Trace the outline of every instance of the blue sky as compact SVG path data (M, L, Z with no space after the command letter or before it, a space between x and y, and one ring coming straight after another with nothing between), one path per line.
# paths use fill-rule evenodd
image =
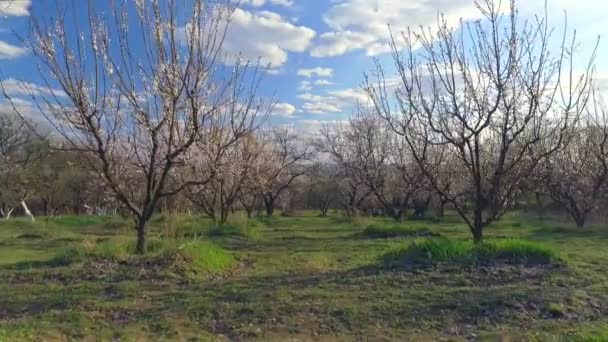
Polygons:
M271 119L272 123L293 125L296 129L309 132L319 128L323 123L346 118L357 101L365 98L360 86L364 72L371 70L374 56L389 67L390 60L386 53L388 34L387 23L396 31L411 27L434 25L438 12L444 13L455 25L459 18L474 20L480 17L473 0L241 0L240 8L235 11L225 46L227 54L239 52L251 59L261 58L263 62L271 63L272 68L263 81L262 96L276 96L278 104ZM26 35L30 14L53 10L52 0L0 0L0 76L5 80L17 79L34 83L39 83L32 56L14 34ZM604 17L608 10L608 2L596 0L547 0L549 20L558 27L563 23L563 12L567 10L569 28L576 28L580 43L581 56L587 56L598 35L608 35L608 25ZM522 16L530 18L535 14L543 14L544 0L519 0L518 4ZM598 51L598 78L608 80L608 48L602 42ZM577 68L582 68L585 58L580 58Z

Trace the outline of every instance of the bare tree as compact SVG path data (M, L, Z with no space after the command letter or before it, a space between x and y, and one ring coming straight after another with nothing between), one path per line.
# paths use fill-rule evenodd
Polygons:
M203 184L190 187L184 192L190 201L200 208L216 222L221 224L225 223L231 210L233 210L240 196L245 190L247 185L256 179L256 169L263 151L257 147L259 143L254 134L249 134L225 150L222 143L205 146L203 152L207 157L201 164L204 168L212 168L215 172L210 181ZM222 151L221 156L217 157L218 149Z
M306 183L306 194L307 204L309 207L319 211L321 216L326 216L329 210L337 207L337 203L339 203L340 190L339 181L336 165L328 163L315 163L312 167Z
M569 213L578 227L584 227L589 215L598 208L602 198L608 190L608 112L598 93L594 92L595 96L591 106L587 109L578 124L574 126L568 138L569 142L565 147L548 158L540 171L544 179L547 191L551 198Z
M500 1L484 0L476 2L484 20L461 25L458 31L450 27L445 18L441 17L436 34L429 29L422 29L418 32L408 30L401 35L404 47L393 38L391 45L393 59L398 75L394 97L390 93L391 82L385 78L383 68L377 63L377 82L366 76L365 86L374 104L377 114L388 122L394 131L405 138L410 151L434 188L442 197L449 201L468 225L475 241L482 241L484 227L501 217L511 205L519 187L519 180L526 178L537 166L539 161L557 150L562 144L569 127L587 103L592 58L587 68L580 77L573 76L572 64L576 44L575 33L570 42L565 28L561 46L556 52L550 48L553 31L544 17L530 21L520 20L514 0L510 2L509 12L502 14ZM448 156L457 156L454 171L457 182L449 188L442 187L439 177Z
M416 163L410 155L409 150L402 149L404 142L402 137L396 135L384 121L376 116L370 111L361 108L347 123L340 123L332 127L325 127L320 133L321 138L316 144L320 151L328 153L332 162L342 166L351 176L353 180L352 185L356 184L358 189L351 194L361 193L366 195L361 197L358 207L366 200L375 207L380 206L384 213L398 220L402 219L408 208L425 187L426 179ZM369 201L368 195L373 196L373 201Z
M21 206L25 214L34 220L34 216L31 213L26 203L28 195L31 191L28 185L28 175L24 171L27 166L40 155L39 151L43 141L41 136L36 135L33 130L34 125L26 119L15 114L4 114L0 116L0 187L2 188L0 213L5 219L9 219L17 204Z
M297 135L285 128L273 128L269 135L270 143L266 156L265 154L267 170L261 180L262 197L266 211L267 216L272 216L274 212L276 201L283 193L291 187L296 180L304 175L308 172L309 168L306 164L310 159L310 153L305 145L299 140Z
M314 143L317 151L328 156L329 160L337 166L340 189L344 209L348 216L357 216L363 203L372 195L373 191L366 184L354 162L357 152L352 143L352 139L348 139L348 124L338 123L335 125L327 125L322 128L319 136Z
M201 0L194 0L191 7L180 11L183 5L173 0L161 1L113 2L112 15L99 14L93 2L88 2L88 16L85 27L80 27L76 11L58 9L58 18L32 17L32 50L48 89L43 92L31 90L30 94L40 110L63 138L67 148L88 154L88 166L99 175L114 196L134 218L137 235L136 253L145 252L146 227L160 199L178 193L185 188L210 180L173 178L177 166L187 162L188 152L208 131L217 128L241 132L253 126L259 113L267 107L254 98L260 77L258 69L248 74L249 64L237 61L233 68L221 68L222 46L232 7L218 2L212 4Z

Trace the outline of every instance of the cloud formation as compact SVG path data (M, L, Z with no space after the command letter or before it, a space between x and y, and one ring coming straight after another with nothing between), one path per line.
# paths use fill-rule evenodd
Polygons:
M27 48L23 47L16 46L5 42L4 41L0 41L0 59L12 59L20 57L26 55L29 51Z
M274 116L282 117L286 117L287 118L294 116L293 115L296 111L296 107L288 103L276 103L274 107L271 114Z
M304 69L300 69L297 71L297 75L300 76L310 78L314 76L323 77L332 77L335 71L331 68L315 67L316 68Z
M449 23L456 24L460 18L469 19L477 18L480 14L472 0L372 0L342 0L331 7L323 17L324 22L328 25L331 30L320 35L319 39L311 51L311 55L315 57L324 57L339 56L354 50L364 50L367 55L374 56L388 51L388 43L390 39L388 25L400 30L408 26L412 27L429 26L436 24L438 19L437 10L443 11Z
M31 0L2 0L0 3L0 15L5 16L29 16L31 9Z
M267 11L252 12L237 8L232 16L223 47L225 52L229 57L229 62L234 61L234 57L240 55L243 59L254 60L260 59L261 64L270 64L272 68L279 68L287 62L289 52L303 52L307 50L316 34L314 30L304 26L297 26L289 22L279 14Z
M270 4L280 6L288 7L292 7L295 3L295 1L291 0L242 0L240 4L246 5L250 5L254 7L260 7L265 5L266 4Z

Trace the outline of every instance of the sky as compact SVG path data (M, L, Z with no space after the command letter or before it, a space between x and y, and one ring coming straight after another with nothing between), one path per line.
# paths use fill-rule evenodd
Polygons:
M460 18L466 21L477 20L480 15L473 0L241 0L233 16L224 45L227 54L239 53L252 60L259 58L271 67L261 83L260 96L275 97L277 103L270 119L271 124L291 126L300 131L310 133L320 128L323 124L347 118L358 101L365 101L365 95L361 88L364 73L372 70L374 57L388 67L392 63L387 51L389 36L388 24L396 33L409 27L434 26L439 12L443 13L450 22L457 26ZM40 83L32 55L16 35L26 36L30 16L55 8L48 3L67 0L0 0L0 76L9 87L18 80L35 84ZM608 36L608 25L604 17L608 10L608 1L592 0L547 0L547 14L552 25L562 27L566 12L570 29L576 28L581 58L577 58L575 68L582 68L598 37ZM517 4L522 17L531 18L536 14L543 15L545 0L519 0ZM608 80L608 42L600 42L597 60L597 78ZM6 103L0 103L0 111L6 107ZM86 7L82 6L83 15Z

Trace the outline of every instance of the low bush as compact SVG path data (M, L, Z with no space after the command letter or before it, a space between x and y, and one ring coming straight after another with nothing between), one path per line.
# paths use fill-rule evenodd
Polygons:
M471 241L445 239L441 238L426 238L416 240L406 248L390 252L383 256L383 261L386 266L393 267L398 267L402 265L435 265L439 264L458 265L476 265L509 264L542 265L546 264L557 263L561 261L556 252L547 246L536 242L512 239L489 240L476 244Z

